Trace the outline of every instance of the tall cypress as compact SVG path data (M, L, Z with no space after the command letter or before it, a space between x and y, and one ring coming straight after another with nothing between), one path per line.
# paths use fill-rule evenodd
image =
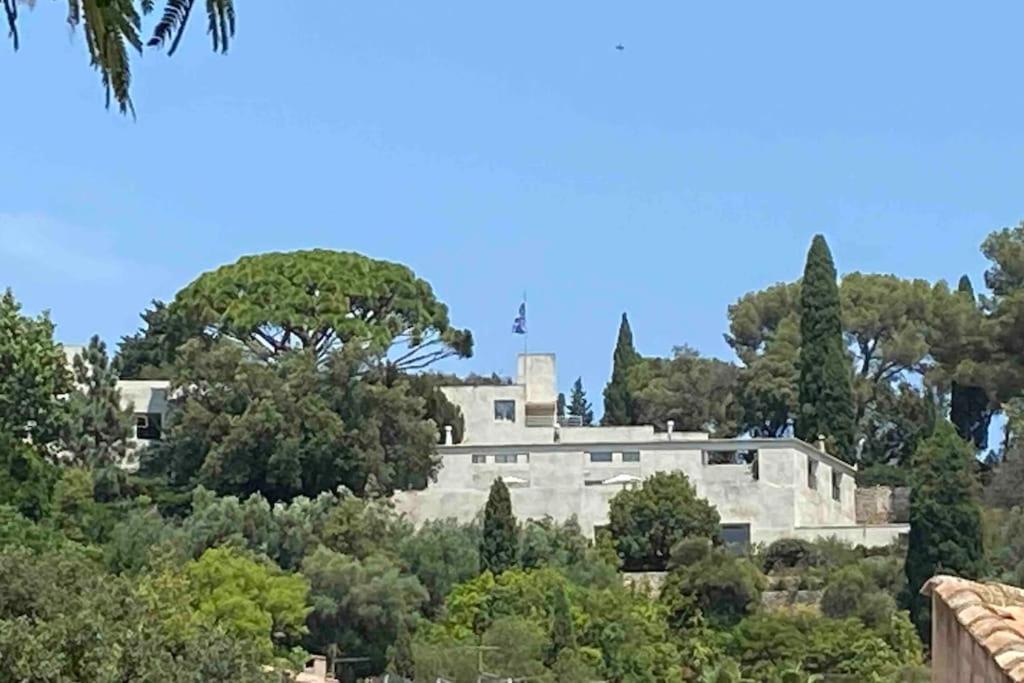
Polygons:
M576 640L574 626L572 619L570 606L564 586L558 584L554 590L552 598L552 621L550 637L551 647L547 663L550 667L557 660L560 653L564 650L573 650L576 646Z
M951 388L950 419L961 438L973 443L976 449L985 449L988 445L988 433L992 415L988 397L984 388L967 384L954 380ZM964 275L959 279L958 290L960 295L969 298L972 305L977 305L972 284L968 276Z
M981 508L977 499L977 486L972 469L974 453L969 445L957 435L951 424L944 421L937 426L935 434L920 444L913 458L910 505L910 530L905 570L907 581L905 598L920 635L926 643L930 636L930 604L919 590L930 577L939 572L953 574L967 578L978 578L985 573L985 564Z
M622 313L617 341L613 356L613 365L611 378L604 391L604 414L602 418L602 425L630 425L634 423L634 403L628 384L629 369L640 359L634 347L632 334L626 313Z
M514 566L517 559L517 533L516 522L512 512L510 497L507 487L499 476L492 484L484 513L483 531L480 548L480 569L489 570L496 575Z
M836 271L828 245L822 235L815 235L809 250L801 286L800 307L801 348L798 391L800 404L796 432L801 439L812 442L824 434L841 457L852 461L855 426L855 414L851 382L851 368L843 338L839 293Z

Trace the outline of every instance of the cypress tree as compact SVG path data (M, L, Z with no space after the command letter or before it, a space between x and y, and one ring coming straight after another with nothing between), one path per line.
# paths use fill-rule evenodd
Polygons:
M391 668L394 673L410 681L415 681L415 666L410 632L404 618L399 618L396 633L396 638L393 649Z
M556 417L560 419L566 417L566 398L564 393L559 392L557 398L556 413Z
M632 334L626 313L623 313L618 333L617 341L613 356L613 366L611 378L604 391L604 414L602 418L602 425L633 425L634 415L633 399L628 384L629 369L640 359L634 347Z
M514 566L517 558L517 533L516 522L512 512L510 497L507 487L499 476L492 484L484 513L483 532L480 548L480 569L489 570L496 575Z
M823 236L816 234L809 250L801 287L800 306L800 324L802 340L798 389L800 406L796 434L805 441L813 442L822 434L828 438L840 457L852 461L855 424L855 416L851 382L851 369L843 338L839 292L835 268L829 248Z
M574 626L572 619L570 605L564 587L560 584L554 588L552 609L551 646L548 661L549 666L553 665L562 651L576 649L576 640Z
M586 393L583 387L581 376L574 383L571 390L569 406L569 414L580 417L583 425L590 426L593 421L593 412L591 404L586 398Z
M992 416L987 393L984 388L964 384L954 379L951 389L950 419L961 438L973 443L976 449L985 449L988 445L988 431ZM973 286L968 276L964 275L959 279L958 292L968 298L973 305L976 301Z
M935 434L921 443L914 455L910 507L910 531L905 570L907 579L906 602L921 638L927 643L930 637L930 602L919 592L924 583L936 573L949 573L974 580L985 573L985 561L981 509L977 499L977 486L972 469L974 453L969 444L960 438L950 423L943 422L937 426Z

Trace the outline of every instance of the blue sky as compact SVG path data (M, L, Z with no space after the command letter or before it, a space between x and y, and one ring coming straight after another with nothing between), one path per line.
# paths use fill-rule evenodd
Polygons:
M628 310L640 352L660 355L685 342L712 356L731 357L723 339L727 306L746 291L798 276L812 234L826 233L841 272L857 270L954 281L964 271L979 281L986 264L977 248L987 233L1023 218L1024 58L1019 48L1024 6L1009 2L971 6L949 3L684 3L562 2L480 3L336 2L280 3L238 1L238 35L228 56L211 54L199 12L179 53L172 59L154 51L135 61L136 122L104 109L97 78L88 68L81 35L68 35L60 2L42 2L23 14L21 52L0 43L4 104L0 112L0 285L10 285L29 311L50 309L62 341L79 342L96 332L111 341L137 327L137 315L151 298L168 298L200 272L248 253L314 247L346 249L407 263L449 303L455 323L474 330L477 356L454 369L511 373L520 341L509 332L523 289L529 291L530 348L558 353L563 389L581 374L596 404L608 375L618 316Z

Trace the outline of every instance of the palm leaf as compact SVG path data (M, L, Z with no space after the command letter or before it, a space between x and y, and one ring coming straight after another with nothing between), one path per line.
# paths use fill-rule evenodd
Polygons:
M174 54L183 35L184 29L194 4L194 0L167 0L161 19L154 28L153 35L148 42L148 46L159 47L171 41L168 54Z
M9 35L12 40L14 49L18 51L19 45L19 38L17 30L17 22L18 14L16 0L2 0L8 25Z

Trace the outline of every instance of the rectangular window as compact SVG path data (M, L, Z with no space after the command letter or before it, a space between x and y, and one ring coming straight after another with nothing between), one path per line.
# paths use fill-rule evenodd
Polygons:
M584 479L584 485L589 487L590 486L598 486L603 484L603 479Z
M818 462L808 456L807 469L807 487L812 490L817 490L817 480Z
M622 463L636 463L640 462L640 455L639 451L624 451L622 454Z
M486 454L472 454L472 464L484 464L487 462L487 458Z
M748 450L708 451L706 450L702 452L702 460L704 465L708 466L742 464L752 464L756 461L758 452L757 450Z
M589 458L590 462L595 463L608 463L612 462L612 452L600 451L602 452L589 452Z
M158 413L140 413L134 415L135 430L136 438L146 440L160 440L162 432L162 416Z
M841 491L842 473L833 469L832 472L832 498L836 501L841 501Z
M720 539L729 551L738 553L744 553L750 547L750 524L722 524L720 528Z
M497 464L516 464L518 460L518 455L505 453L506 454L496 454L494 457L494 462Z
M515 422L515 400L494 400L494 417L495 421Z

